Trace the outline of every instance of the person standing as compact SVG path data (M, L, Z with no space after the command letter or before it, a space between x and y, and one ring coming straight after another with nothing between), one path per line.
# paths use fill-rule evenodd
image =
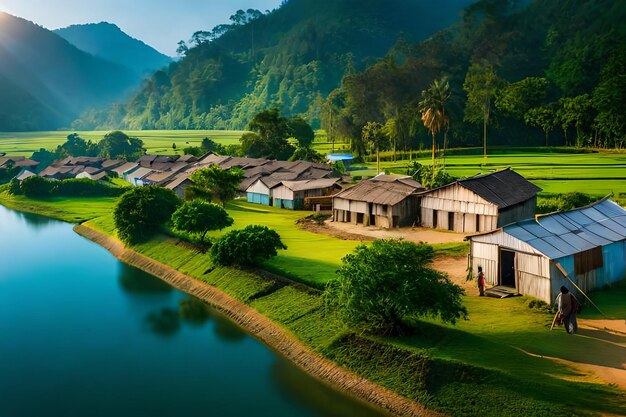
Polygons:
M481 266L478 266L478 280L477 280L479 292L479 296L484 296L485 284L485 279L483 271Z
M561 316L567 333L569 334L576 333L578 329L576 315L578 311L579 303L575 296L569 292L565 286L561 286L560 292L557 296L558 311Z

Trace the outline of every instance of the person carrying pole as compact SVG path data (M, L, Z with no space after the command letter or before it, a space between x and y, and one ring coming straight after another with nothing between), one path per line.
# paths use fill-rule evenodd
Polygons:
M557 296L556 300L558 307L558 311L562 318L566 332L569 334L576 333L578 329L576 315L578 312L580 304L574 295L568 291L568 290L565 286L561 286L560 292Z

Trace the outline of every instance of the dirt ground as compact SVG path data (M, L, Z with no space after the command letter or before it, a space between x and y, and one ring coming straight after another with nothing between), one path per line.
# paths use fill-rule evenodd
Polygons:
M354 236L363 240L401 238L418 243L425 242L430 244L463 242L465 234L452 232L442 231L426 228L417 228L411 227L395 228L390 230L372 226L367 227L350 223L326 221L322 227L332 234L338 233L343 235Z

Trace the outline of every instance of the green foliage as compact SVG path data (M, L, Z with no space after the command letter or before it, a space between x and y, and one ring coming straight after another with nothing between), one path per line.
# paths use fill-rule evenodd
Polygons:
M78 179L52 180L37 176L32 176L23 180L19 186L15 184L11 188L13 195L23 194L29 197L39 198L48 197L111 197L118 196L125 192L128 188L115 186L99 181L94 181L90 179Z
M253 225L249 225L243 229L230 231L220 238L211 248L211 257L216 264L227 266L232 265L252 266L257 265L266 260L277 255L277 249L288 249L282 242L279 235L273 230L265 226Z
M338 174L341 175L345 174L347 171L347 170L343 161L339 160L335 162L334 162L332 166L333 167L333 171Z
M126 243L137 243L157 232L162 224L168 221L181 203L179 199L173 191L159 186L148 186L144 187L135 187L123 194L116 206L113 214L116 231L119 238Z
M4 167L0 168L0 185L8 183L10 181L16 176L20 173L21 169L20 167L14 167L12 163L10 162L9 161L8 166L5 165Z
M364 331L382 334L396 334L403 331L409 319L419 317L439 317L444 321L453 323L467 316L467 311L460 300L463 290L452 283L447 276L431 268L434 252L433 248L426 244L420 244L399 240L376 240L370 246L360 245L350 254L343 258L343 263L338 272L338 280L329 285L325 293L329 306L338 312L347 325Z
M208 168L201 169L196 171L190 176L190 180L195 184L186 188L190 189L189 197L197 196L206 199L210 196L212 200L217 201L223 206L229 201L235 198L237 194L239 185L244 177L244 172L239 168L234 167L227 170L224 170L215 165Z
M187 201L177 209L172 216L172 222L175 228L182 231L201 234L201 241L203 241L207 232L211 230L221 230L232 225L233 220L224 209L224 208L218 205L200 200Z
M433 166L423 165L416 161L411 161L407 167L407 175L411 175L414 179L422 184L425 188L431 189L450 184L458 180L458 178L450 174L442 167L435 167L435 172L433 176Z
M23 194L21 187L21 185L19 180L15 178L14 178L9 182L8 192L13 195L19 195Z
M289 159L291 161L296 161L300 160L318 163L326 163L326 157L320 153L316 151L311 147L304 148L299 146L295 150L293 154Z
M60 145L56 148L56 158L60 159L69 156L86 156L93 157L98 155L99 151L99 145L90 140L86 141L76 133L74 133L67 136L67 140L64 144Z
M471 123L483 122L483 144L486 157L487 129L491 113L492 101L501 82L498 78L492 65L486 62L479 63L473 63L468 70L463 84L463 88L467 94L464 119Z
M382 124L375 122L369 122L365 124L362 130L361 135L363 142L369 145L374 148L376 153L377 159L377 172L380 172L380 150L385 147L388 143L388 137L383 133Z
M572 193L556 194L540 195L537 202L537 208L536 210L538 214L544 214L559 211L564 211L586 206L596 201L598 199L593 196L579 192L570 192Z
M114 132L107 133L102 140L98 143L99 151L99 156L104 158L115 159L135 160L145 154L145 150L143 147L143 141L137 138L130 137L123 132L119 131L112 131Z
M546 106L530 108L524 116L524 119L527 124L541 129L545 134L546 141L544 145L549 146L548 134L557 126L557 113L553 106L548 105Z
M287 120L287 124L291 134L298 142L300 147L305 149L310 147L315 137L315 133L309 124L304 118L300 117L295 117Z
M286 160L294 154L294 148L289 143L287 139L291 136L291 130L288 123L288 120L281 116L278 108L263 111L255 115L248 125L248 129L255 133L245 133L241 139L242 150L247 156L257 158L264 158L282 160Z
M548 93L549 83L545 78L535 77L527 77L517 82L511 83L505 86L498 91L495 99L496 108L504 113L518 119L522 120L527 112L532 108L541 106L545 101Z

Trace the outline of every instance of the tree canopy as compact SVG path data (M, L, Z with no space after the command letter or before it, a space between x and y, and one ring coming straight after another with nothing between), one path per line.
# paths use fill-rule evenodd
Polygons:
M161 225L169 221L172 215L181 203L180 199L176 195L172 190L157 186L148 186L144 187L135 187L123 194L115 207L113 215L115 225L118 237L123 241L127 243L137 243L145 239L158 231Z
M203 242L207 232L213 230L221 230L232 225L234 221L221 206L201 200L193 200L184 203L172 214L172 222L175 228L182 231L201 234L201 242Z
M198 197L218 202L224 207L227 202L235 198L237 194L239 185L244 177L244 172L240 168L234 167L227 170L224 170L217 166L213 166L195 171L189 178L194 183L188 187L190 192L185 194L191 196L191 198Z
M227 266L231 265L250 266L257 265L266 260L277 255L277 250L282 249L288 249L281 240L277 232L264 226L256 225L249 225L243 229L230 231L220 238L211 248L211 257L216 264Z
M446 322L454 323L459 319L467 317L467 310L462 304L463 290L451 282L448 277L432 268L434 249L426 244L418 244L401 240L376 240L370 245L359 245L353 252L342 259L342 267L337 271L338 279L329 285L325 292L325 296L330 308L338 313L345 323L355 329L378 334L397 334L406 329L409 320L421 317L437 317Z

